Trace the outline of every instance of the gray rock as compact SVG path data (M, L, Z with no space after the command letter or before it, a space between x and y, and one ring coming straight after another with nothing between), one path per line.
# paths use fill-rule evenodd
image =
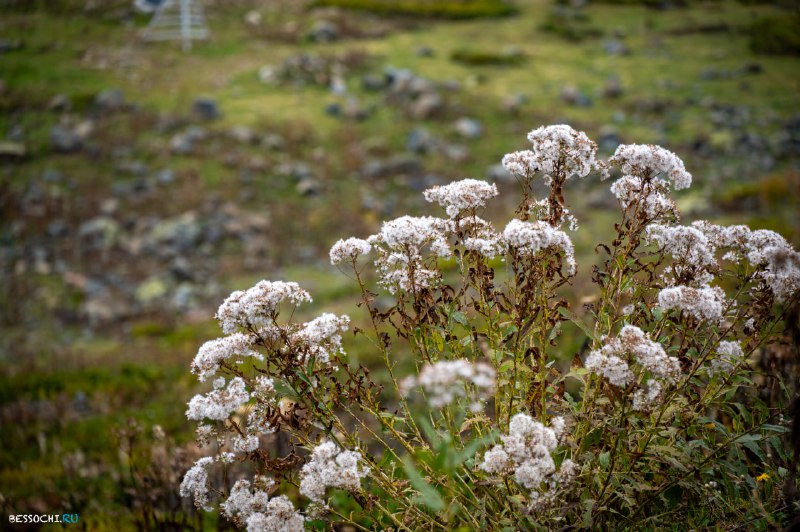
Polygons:
M222 115L217 102L215 99L208 97L202 97L195 100L192 105L192 115L199 120L208 121L218 120Z
M629 55L630 51L623 41L615 39L611 39L603 42L603 48L607 54L612 55L620 56Z
M201 240L203 227L196 212L189 211L181 215L158 222L152 229L147 237L148 243L154 247L158 247L164 245L170 245L177 251L182 252L192 250Z
M380 76L372 74L368 74L363 76L361 82L362 88L367 91L376 92L384 90L388 85L388 79L384 76Z
M469 149L465 146L461 144L447 144L441 147L441 152L450 160L456 162L464 162L469 159L470 155Z
M465 138L472 139L480 138L482 134L482 125L478 120L465 117L457 120L453 125L454 130L461 136Z
M137 177L143 177L148 174L149 170L148 166L143 161L137 160L133 160L129 161L125 161L121 162L116 165L116 171L119 173L125 174Z
M411 103L408 109L410 115L416 119L426 119L431 118L441 113L444 108L444 101L440 95L436 93L430 92L421 95L412 102Z
M126 105L124 93L119 89L107 89L97 94L94 99L94 107L103 112L117 111L122 110Z
M113 294L107 289L95 296L87 298L82 306L82 312L87 318L93 328L106 323L116 322L129 317L134 314L132 307L124 298Z
M69 233L69 228L63 219L57 219L50 222L47 227L47 234L51 237L55 238L59 238L66 237Z
M148 305L162 299L168 295L169 291L169 284L167 280L158 275L154 275L143 281L136 289L134 295L139 304Z
M419 57L427 58L431 58L435 56L435 52L432 47L426 46L420 46L415 50L415 54Z
M188 154L192 152L196 143L204 140L207 138L208 134L205 129L198 126L189 126L186 130L173 136L170 141L170 148L173 153L183 155Z
M5 39L0 39L0 54L3 54L21 49L24 45L22 41L19 39L12 41Z
M175 180L175 175L174 170L167 168L155 172L154 177L156 182L161 185L168 185L172 184Z
M54 125L50 132L50 144L52 149L57 152L64 153L73 153L81 150L83 146L83 140L76 130L60 125Z
M342 105L337 102L333 102L325 105L325 113L330 116L335 117L341 117L343 114Z
M339 28L330 21L320 20L315 22L308 34L309 39L315 42L322 43L329 43L338 40L339 36Z
M348 119L355 120L364 120L370 116L370 110L362 106L356 98L351 97L347 99L345 103L343 116Z
M104 216L99 216L80 225L78 232L79 237L87 242L92 247L96 249L107 249L114 245L118 240L121 234L121 229L118 223L114 219Z
M521 109L521 108L527 101L527 97L523 94L516 94L508 95L503 98L502 105L504 110L510 114L517 115Z
M229 135L233 140L242 144L250 144L255 145L258 141L258 136L252 128L243 125L233 126L229 132Z
M183 256L177 256L172 262L170 266L170 274L178 281L190 281L194 279L196 270L192 266L188 259Z
M72 107L70 98L64 94L57 94L52 98L48 104L48 108L50 111L59 112L69 111Z
M283 150L285 146L285 139L281 135L274 133L264 135L261 140L261 145L265 148L278 151Z
M62 181L64 176L60 171L51 168L43 171L41 178L45 183L58 183Z
M613 99L618 98L622 96L624 92L620 81L617 76L613 76L608 79L604 85L602 93L605 98L609 98Z
M576 87L571 85L566 85L562 90L560 95L562 100L569 105L580 107L591 107L593 103L587 95Z
M434 136L427 128L421 127L415 127L408 135L406 141L406 149L411 152L423 154L433 152L436 148L438 143Z
M399 175L416 175L420 174L424 171L423 166L420 160L413 156L405 155L398 155L384 161L373 160L366 163L360 172L363 177L369 179L373 179L389 177Z
M316 179L312 178L303 178L297 183L296 188L297 193L303 196L311 196L316 195L320 192L321 188L320 184Z

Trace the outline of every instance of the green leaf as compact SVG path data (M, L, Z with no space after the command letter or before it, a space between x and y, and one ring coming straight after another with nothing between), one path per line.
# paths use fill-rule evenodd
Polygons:
M607 469L609 465L610 461L610 454L608 451L601 453L598 458L599 463L600 465L603 469Z
M439 512L443 510L445 506L444 501L438 491L426 481L416 468L410 457L404 457L403 462L405 472L413 488L419 492L419 496L415 497L415 503L423 505L435 512Z
M594 340L594 333L592 329L587 325L577 318L570 310L565 307L559 307L558 310L561 315L566 318L577 326L592 340Z
M790 428L778 425L769 424L765 424L761 426L761 429L780 433L786 433L790 432Z
M451 315L453 320L460 324L466 328L469 328L469 324L465 313L461 311L454 311Z

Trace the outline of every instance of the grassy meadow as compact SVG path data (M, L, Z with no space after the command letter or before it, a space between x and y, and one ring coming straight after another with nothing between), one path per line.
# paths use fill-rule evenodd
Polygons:
M328 249L338 238L370 235L383 221L404 214L440 214L422 199L423 188L466 177L487 178L506 152L526 148L526 133L543 124L568 123L598 142L607 157L619 143L659 143L682 157L696 184L677 196L687 222L700 218L773 229L800 244L800 56L791 49L760 53L753 28L765 18L798 30L796 9L778 3L723 1L650 6L645 2L592 2L580 7L543 0L516 0L512 12L468 19L416 16L414 1L405 13L344 9L360 2L220 1L204 3L211 38L185 54L177 43L145 43L140 35L150 18L132 11L129 1L0 2L0 338L0 514L76 512L87 529L208 529L227 526L195 511L176 494L182 473L200 454L184 412L190 396L204 390L187 369L200 344L220 334L212 315L225 295L261 279L297 280L315 299L303 312L348 312L357 327L367 320L355 308L357 285L329 264ZM618 217L605 183L594 177L573 185L565 192L583 227L574 236L581 272L570 297L587 295L594 246ZM426 113L385 86L386 75L407 72L441 99ZM501 194L486 216L504 224L516 202L516 184L497 177ZM371 366L377 356L368 342L346 339L353 362ZM191 111L197 98L211 98L220 116L206 121ZM576 328L563 356L571 358L584 342ZM456 123L464 117L480 125L479 133L462 131ZM76 146L55 138L72 133ZM322 23L336 34L327 38Z

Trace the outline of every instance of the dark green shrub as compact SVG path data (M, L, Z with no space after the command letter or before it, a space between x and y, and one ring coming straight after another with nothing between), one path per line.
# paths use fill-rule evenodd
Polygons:
M382 15L397 15L428 18L468 19L474 18L508 16L516 13L518 9L503 0L364 0L318 0L312 4L316 7L336 7L366 11Z
M526 56L520 51L515 49L498 53L494 51L462 48L455 51L451 54L451 59L457 62L473 66L513 66L521 64L526 60Z
M795 16L762 18L754 22L750 28L750 47L753 52L767 54L800 55L800 16Z
M591 24L589 17L580 10L572 9L560 6L550 11L547 17L540 27L542 31L558 36L571 41L580 41L587 38L592 38L601 37L603 33L601 29Z

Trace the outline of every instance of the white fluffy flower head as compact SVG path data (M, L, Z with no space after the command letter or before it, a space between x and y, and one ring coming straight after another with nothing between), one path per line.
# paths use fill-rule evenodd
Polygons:
M436 186L424 191L424 197L429 202L435 202L444 207L448 215L453 219L465 211L485 206L486 200L498 195L497 185L474 179L465 179L442 186Z
M295 282L271 281L262 280L246 291L235 291L222 303L217 312L216 317L226 335L235 332L239 326L245 328L251 327L259 328L273 325L275 315L281 302L289 302L294 305L312 301L310 295Z
M301 471L300 493L315 502L324 502L326 489L332 487L354 492L360 490L360 480L367 475L368 471L360 454L355 451L341 450L332 441L325 441L313 449L309 462L304 465Z
M521 253L532 255L548 249L555 249L563 253L569 275L575 275L576 265L574 255L574 247L568 235L564 232L542 221L528 222L517 219L513 219L508 223L503 232L503 237L507 244L515 248Z
M346 261L353 261L362 255L367 255L371 250L371 244L365 240L352 237L345 240L341 239L334 244L330 251L330 259L332 265L336 265Z
M623 173L627 175L633 174L646 179L652 178L662 174L671 182L676 190L686 189L691 185L692 177L685 169L684 162L672 152L659 146L630 144L630 145L619 145L609 162L621 166Z

